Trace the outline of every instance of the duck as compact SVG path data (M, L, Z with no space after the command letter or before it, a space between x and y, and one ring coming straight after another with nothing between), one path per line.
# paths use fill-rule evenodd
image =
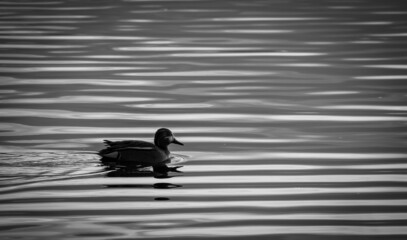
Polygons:
M166 165L170 160L170 152L167 147L171 144L185 145L175 138L173 133L168 128L161 128L156 131L154 138L154 143L138 140L132 140L116 141L104 140L104 142L107 147L99 151L98 155L102 157L101 160L102 164L111 167L120 167L135 168L151 166L154 168L161 169L163 168L168 169Z

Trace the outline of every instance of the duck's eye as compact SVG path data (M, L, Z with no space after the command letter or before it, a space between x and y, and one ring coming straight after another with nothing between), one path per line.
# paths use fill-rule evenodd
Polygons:
M168 143L168 144L172 142L173 141L173 137L171 136L166 136L168 137L164 137L163 140L164 143Z
M169 136L165 138L168 143L169 143L173 142L174 138L173 136Z

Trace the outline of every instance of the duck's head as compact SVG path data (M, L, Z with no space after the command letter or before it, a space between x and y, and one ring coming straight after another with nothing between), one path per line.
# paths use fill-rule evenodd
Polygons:
M173 134L169 129L165 128L161 128L156 131L154 139L154 144L159 147L165 149L166 149L168 145L172 143L180 145L184 145L184 144L175 139L174 135Z

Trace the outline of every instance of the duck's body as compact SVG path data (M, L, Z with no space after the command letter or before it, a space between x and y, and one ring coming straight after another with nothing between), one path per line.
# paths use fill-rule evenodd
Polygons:
M154 144L147 142L138 140L118 141L113 142L108 140L103 141L108 147L99 151L99 155L103 158L101 160L103 164L111 166L116 166L118 165L128 167L153 166L157 166L165 164L170 158L170 153L167 146L171 143L182 145L184 145L175 139L171 131L162 127L155 133Z

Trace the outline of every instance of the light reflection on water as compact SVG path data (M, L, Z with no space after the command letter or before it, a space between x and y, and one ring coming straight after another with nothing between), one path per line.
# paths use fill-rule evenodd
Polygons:
M393 122L391 121L400 122L407 121L407 117L401 116L345 116L337 115L299 114L281 115L249 114L227 113L201 113L157 114L146 113L144 114L140 114L112 112L77 112L61 110L41 109L3 109L3 117L35 117L40 116L48 118L77 119L90 120L107 119L116 120L114 119L147 121L158 121L164 119L168 122L179 121L204 121L226 122L239 123L243 122L250 123L263 123L273 121L309 122ZM117 102L124 102L121 100Z
M302 1L294 4L283 1L143 0L106 0L95 5L92 1L27 1L0 1L0 65L0 190L1 238L40 239L200 239L208 237L231 239L301 239L405 239L407 234L406 153L406 55L404 5L395 2L349 1L342 3L327 1ZM185 146L169 146L173 156L170 166L182 166L178 171L159 176L150 168L129 171L106 169L100 165L96 151L102 147L102 140L139 139L152 142L153 134L158 127L169 127Z
M0 48L9 49L57 49L62 48L60 49L69 48L83 48L87 46L81 45L58 45L40 44L0 44ZM0 38L2 37L1 35Z
M70 40L75 41L75 40L79 41L90 40L124 40L128 41L129 40L137 40L146 39L145 37L123 36L107 36L91 35L71 36L73 35L59 36L61 35L53 36L30 36L11 35L7 36L0 36L0 39L6 39L27 40L45 40L43 41L50 40Z
M31 135L67 134L98 134L98 135L102 133L107 134L123 134L127 133L136 135L137 134L150 134L156 130L155 128L147 127L86 127L64 126L32 126L20 124L10 123L0 123L1 128L6 131L0 133L1 136L13 136L14 134ZM225 133L231 133L238 132L242 133L249 132L259 132L260 130L256 128L252 128L244 127L246 128L220 127L180 127L176 128L172 128L174 132L181 134L185 133L192 134L197 134L210 133L215 134L220 132ZM30 141L29 139L24 141Z
M228 70L230 71L222 70L210 70L206 71L193 71L171 72L145 72L123 73L119 73L115 75L128 76L135 76L133 77L142 76L140 77L149 76L153 76L168 77L179 76L196 77L209 76L207 77L226 76L257 76L270 75L274 74L272 72L260 71L246 71ZM129 70L131 69L130 67Z
M373 76L358 76L354 77L355 79L362 80L403 80L407 79L407 75L377 75Z
M102 103L113 102L111 103L118 102L141 102L159 100L164 100L162 99L147 98L129 97L117 97L95 96L64 96L56 98L35 98L13 99L3 100L0 104L50 104L55 103L53 104L64 103L73 103L71 104L80 103Z
M171 54L171 56L176 57L260 57L264 56L283 57L301 57L318 56L325 55L325 53L307 52L249 52L237 53L231 52L233 53L177 53Z
M385 105L381 106L371 105L339 105L335 106L324 106L319 108L334 109L347 109L352 110L350 109L359 110L375 110L394 111L407 111L407 106L393 106Z
M15 68L10 67L4 68L6 67L0 67L0 73L11 73L32 72L67 72L74 71L78 72L97 71L109 71L130 70L135 70L144 69L146 68L134 67L30 67L26 68L18 67L13 67Z
M216 18L208 19L206 20L213 21L225 22L232 21L244 21L242 22L251 21L258 21L262 22L273 21L301 21L324 20L328 20L328 18L320 18L300 17L239 17L241 18L236 17L234 18Z

